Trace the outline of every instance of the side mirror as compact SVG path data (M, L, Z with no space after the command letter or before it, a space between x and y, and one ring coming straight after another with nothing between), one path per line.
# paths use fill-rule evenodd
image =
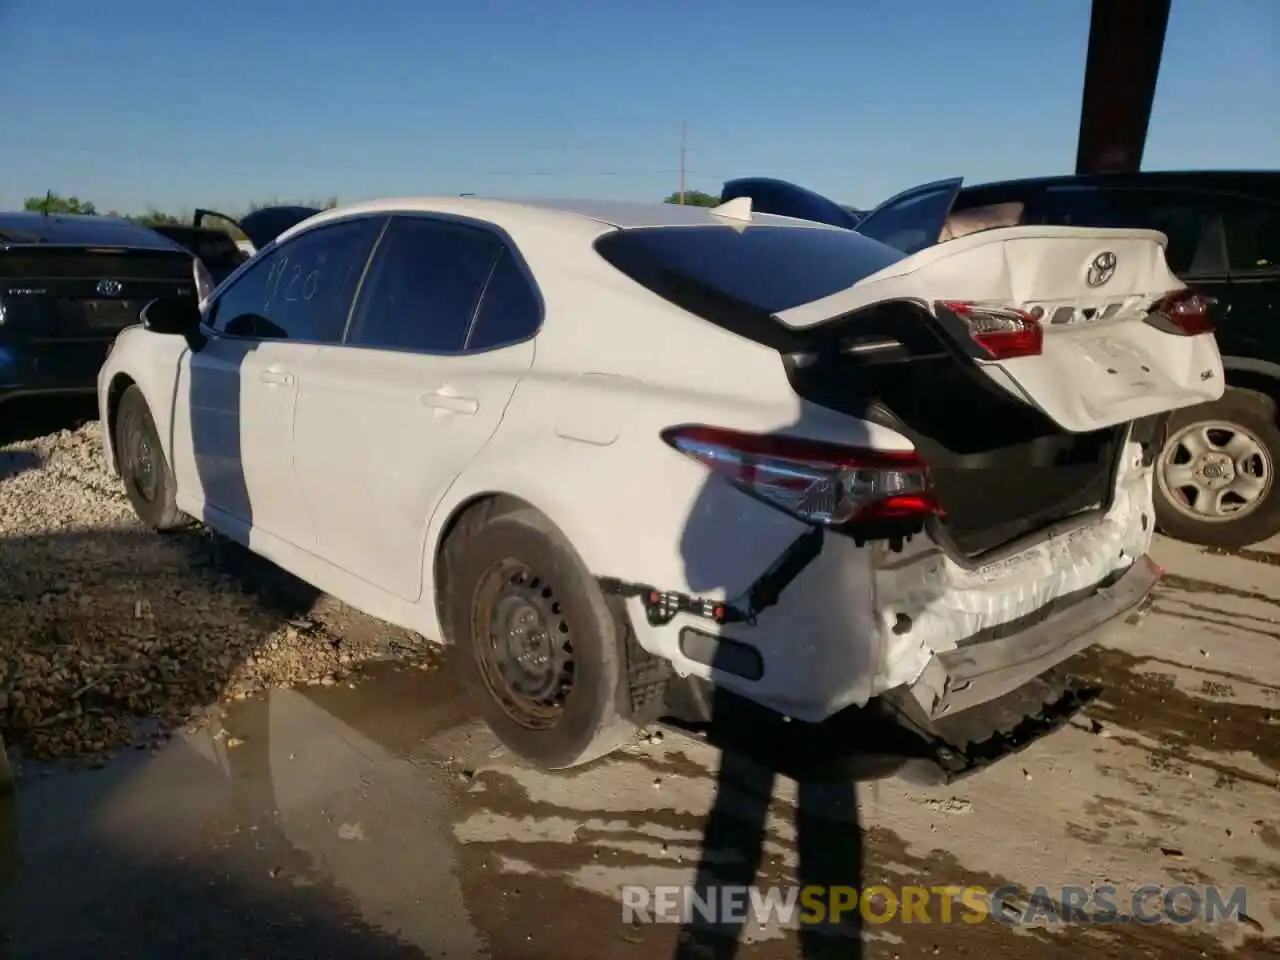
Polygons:
M156 299L147 304L140 313L140 320L145 329L155 333L181 336L190 338L198 334L201 321L201 314L198 304L193 301L172 299Z

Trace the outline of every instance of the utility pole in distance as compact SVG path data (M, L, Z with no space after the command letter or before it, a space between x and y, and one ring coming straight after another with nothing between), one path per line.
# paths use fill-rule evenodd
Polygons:
M686 154L687 124L683 120L681 124L680 142L679 185L679 202L682 206L685 202L685 176Z

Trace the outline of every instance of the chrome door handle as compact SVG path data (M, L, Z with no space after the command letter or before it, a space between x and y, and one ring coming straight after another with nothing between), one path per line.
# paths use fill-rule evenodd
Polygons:
M474 415L478 413L480 403L474 398L451 395L440 391L420 394L419 401L425 407L466 415Z
M265 370L259 373L259 377L262 382L269 384L291 386L294 382L294 376L290 373L277 371Z

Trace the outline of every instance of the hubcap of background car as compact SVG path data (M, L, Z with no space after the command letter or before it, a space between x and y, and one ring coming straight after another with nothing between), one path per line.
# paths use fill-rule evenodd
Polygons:
M473 622L481 639L476 652L487 688L513 720L529 729L543 729L556 723L572 684L574 668L569 628L556 593L548 583L519 561L508 560L494 566L481 581Z
M1181 513L1200 522L1218 522L1239 519L1256 509L1265 499L1272 485L1272 462L1266 448L1253 434L1236 424L1225 421L1203 421L1185 426L1169 439L1161 455L1157 479L1167 500Z

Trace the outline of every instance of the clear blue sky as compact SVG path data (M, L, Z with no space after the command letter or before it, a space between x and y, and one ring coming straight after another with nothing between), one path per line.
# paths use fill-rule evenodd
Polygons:
M0 208L49 189L94 200L101 209L237 207L253 199L453 193L659 198L677 188L680 120L688 120L688 188L714 192L730 176L769 175L792 179L846 202L867 206L908 185L959 173L971 181L1068 171L1074 160L1089 14L1089 0L683 0L542 0L196 0L0 0ZM1148 168L1280 167L1280 0L1175 0L1145 162Z

